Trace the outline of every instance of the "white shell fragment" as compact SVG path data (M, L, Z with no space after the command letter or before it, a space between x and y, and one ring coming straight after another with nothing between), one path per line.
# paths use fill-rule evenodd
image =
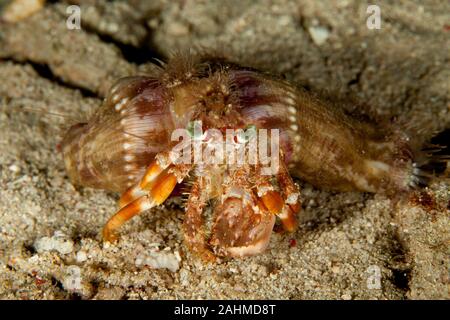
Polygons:
M73 250L73 241L69 239L62 233L57 231L52 237L43 237L35 241L34 247L38 253L55 250L61 254L70 254Z
M319 46L325 43L329 36L329 31L326 27L318 26L308 27L308 31L314 43Z
M161 251L153 249L142 254L137 257L134 264L138 267L147 266L156 269L166 268L172 272L176 272L179 268L179 263L180 265L181 258L178 252L173 253L169 250L163 250Z

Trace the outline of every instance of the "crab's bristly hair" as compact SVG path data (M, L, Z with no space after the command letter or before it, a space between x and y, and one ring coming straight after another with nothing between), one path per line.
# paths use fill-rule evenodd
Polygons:
M161 69L165 68L166 64L167 63L162 60L156 57L153 57L150 59L152 63L156 68Z
M427 186L435 179L445 180L449 179L448 168L450 160L450 129L447 129L438 134L431 139L430 143L425 144L414 163L413 176L410 183L416 187L422 187Z
M181 197L180 198L181 204L183 208L185 208L189 199L189 197L190 193L186 192L187 193L182 193Z
M413 170L413 173L410 180L409 186L413 189L417 189L427 187L434 178L434 176L421 168L416 166Z
M184 179L182 183L179 187L179 193L181 197L181 201L184 207L186 205L189 197L191 193L191 189L195 181L195 178L190 174Z
M191 54L190 50L176 50L171 56L167 63L163 64L163 72L161 73L160 80L163 84L170 86L178 83L182 83L194 77L198 77L203 75L206 71L207 67L207 63L201 63L199 56Z
M185 194L190 194L190 191L192 186L194 182L194 181L189 178L186 178L182 183L180 187L180 193L184 195Z

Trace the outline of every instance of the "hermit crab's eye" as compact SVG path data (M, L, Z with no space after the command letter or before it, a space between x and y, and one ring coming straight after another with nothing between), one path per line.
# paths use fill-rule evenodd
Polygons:
M256 126L252 124L246 127L245 130L238 130L236 138L236 142L239 143L246 143L256 138Z

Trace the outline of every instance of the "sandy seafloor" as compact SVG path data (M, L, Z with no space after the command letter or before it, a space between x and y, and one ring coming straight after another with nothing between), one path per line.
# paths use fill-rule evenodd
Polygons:
M121 230L122 237L118 245L103 245L99 233L104 223L115 212L117 195L87 188L75 189L66 177L61 156L55 149L66 127L92 114L114 79L138 72L153 57L165 57L178 48L194 48L219 52L241 63L278 73L311 89L345 101L344 108L383 117L396 117L416 124L424 141L437 132L450 127L449 98L449 23L450 5L445 1L375 1L381 8L381 30L369 30L366 25L368 1L158 1L103 2L78 0L82 14L82 30L68 30L65 25L67 3L49 4L35 14L15 24L0 23L0 299L382 299L449 299L449 185L444 182L434 182L426 192L435 203L422 206L406 199L397 203L382 195L325 192L301 182L303 207L300 216L300 228L293 234L273 234L268 250L259 256L205 265L187 251L183 244L181 230L184 210L175 203L152 210L135 218ZM23 108L31 108L42 112L26 112ZM50 111L67 117L50 116Z

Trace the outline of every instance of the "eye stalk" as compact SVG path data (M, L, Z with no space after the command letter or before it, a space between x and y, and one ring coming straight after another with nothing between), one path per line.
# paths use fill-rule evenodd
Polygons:
M236 137L237 143L241 143L242 144L247 143L257 137L257 132L256 127L254 124L250 124L243 130L239 130Z

